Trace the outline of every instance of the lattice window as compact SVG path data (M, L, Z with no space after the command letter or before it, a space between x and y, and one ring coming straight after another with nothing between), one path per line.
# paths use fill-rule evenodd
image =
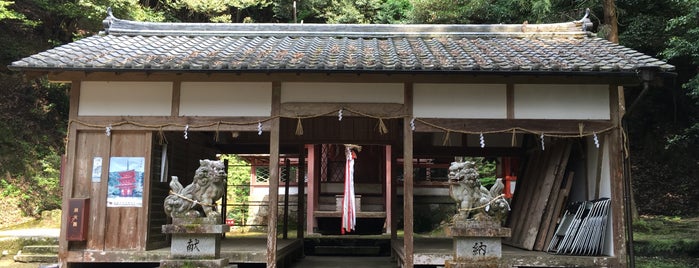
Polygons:
M255 167L256 181L258 183L268 183L270 174L269 173L269 167L267 166L257 166Z
M281 182L285 182L285 178L287 177L287 172L289 175L290 182L295 182L297 181L298 173L298 167L294 166L290 166L287 171L287 166L283 166L281 167L280 168L281 172L280 173L280 180Z
M280 176L279 178L280 182L285 182L286 174L289 173L290 182L298 182L298 166L290 166L288 170L285 166L280 166ZM268 183L270 175L269 168L268 166L255 166L256 179L255 179L256 183ZM304 182L306 179L304 176ZM306 170L306 167L303 168ZM303 173L306 174L306 172Z
M328 175L329 176L328 181L333 182L342 182L344 181L345 169L346 162L342 162L332 161L334 162L329 162Z

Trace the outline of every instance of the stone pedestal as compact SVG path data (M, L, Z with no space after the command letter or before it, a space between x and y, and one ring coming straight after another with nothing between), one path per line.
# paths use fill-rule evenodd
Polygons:
M508 237L512 234L510 229L501 227L498 222L488 221L464 220L466 221L459 221L452 227L448 229L448 235L453 236L454 259L446 261L445 266L449 268L498 267L500 259L502 255L502 248L501 241L503 237Z
M162 233L171 234L172 238L170 259L160 261L160 267L168 268L171 267L202 267L211 268L228 267L228 259L220 258L220 242L222 234L228 231L230 227L226 225L218 224L217 221L205 218L173 218L172 224L162 226Z

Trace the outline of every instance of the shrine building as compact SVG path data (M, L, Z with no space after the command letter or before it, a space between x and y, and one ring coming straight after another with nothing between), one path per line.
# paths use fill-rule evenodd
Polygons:
M595 36L588 20L549 24L430 25L158 23L123 20L108 15L101 33L12 62L10 69L23 72L28 78L47 77L52 82L70 84L70 104L67 145L63 167L63 207L59 258L64 267L85 267L109 263L155 265L169 254L170 237L160 231L170 220L162 210L171 176L177 176L185 184L190 182L200 159L213 159L222 154L238 154L252 165L250 193L258 196L257 223L264 226L264 237L224 237L220 254L236 264L264 264L268 267L288 267L305 255L362 251L395 258L396 264L406 268L422 265L442 266L452 255L450 238L424 234L440 225L444 210L453 211L446 170L455 159L479 157L495 163L495 175L505 181L511 212L504 225L512 229L512 236L503 240L502 267L554 266L623 267L628 261L629 195L628 154L622 121L626 112L623 86L650 88L673 74L675 68L662 61ZM606 203L590 248L565 250L567 215L575 202ZM355 231L341 235L339 201L343 197L344 144L356 144L363 148L356 155L354 174L357 225ZM358 242L323 245L324 238ZM289 218L294 218L295 234L288 236ZM219 201L220 209L233 209L226 199ZM374 244L361 244L370 236Z

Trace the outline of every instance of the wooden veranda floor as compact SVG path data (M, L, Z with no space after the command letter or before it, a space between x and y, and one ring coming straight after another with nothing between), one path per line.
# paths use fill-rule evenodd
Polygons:
M558 255L537 251L529 251L509 246L502 244L502 257L500 267L525 267L529 266L536 267L608 267L611 261L615 257L601 256L576 256ZM415 238L414 243L414 265L425 265L444 266L445 260L453 259L453 240L450 238ZM400 264L404 263L405 256L403 238L391 240L392 252Z
M91 250L75 251L69 251L68 262L79 263L94 263L98 262L107 263L159 263L161 259L167 259L170 253L170 247L163 248L145 251L95 251ZM266 263L267 259L266 238L226 238L221 241L221 258L228 258L230 263ZM302 253L302 241L298 239L277 239L277 262L289 264L300 257Z

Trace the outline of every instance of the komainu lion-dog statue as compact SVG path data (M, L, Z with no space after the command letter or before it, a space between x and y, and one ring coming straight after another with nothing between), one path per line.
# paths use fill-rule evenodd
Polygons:
M474 162L468 161L462 162L452 162L449 168L449 172L448 176L450 184L449 194L456 201L458 211L454 217L453 221L462 221L471 219L480 220L493 220L497 222L502 223L510 210L509 203L503 198L502 191L504 187L502 179L498 178L490 190L481 185L479 175Z
M224 190L224 186L227 176L223 161L203 160L199 160L200 165L195 172L193 182L184 188L175 175L169 185L171 189L170 194L164 201L165 211L168 216L182 218L190 218L205 217L214 220L220 221L221 215L216 209L215 201L222 197Z

